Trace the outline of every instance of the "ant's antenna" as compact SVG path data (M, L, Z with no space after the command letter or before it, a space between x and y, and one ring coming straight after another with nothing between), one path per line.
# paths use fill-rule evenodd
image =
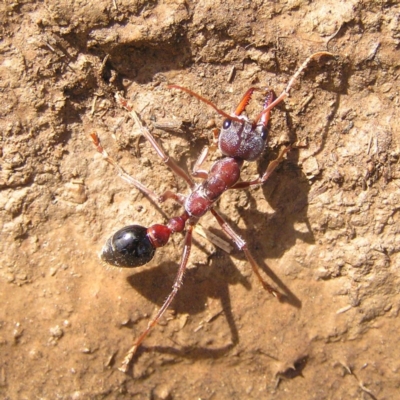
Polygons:
M232 116L221 110L213 103L209 100L192 91L191 90L181 86L177 85L169 85L166 87L170 88L174 88L186 92L192 96L207 104L216 110L219 114L228 119L243 123L243 120L239 118Z

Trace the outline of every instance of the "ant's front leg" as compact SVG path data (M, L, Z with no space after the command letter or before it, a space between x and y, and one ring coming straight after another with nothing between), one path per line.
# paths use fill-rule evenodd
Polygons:
M205 146L196 161L193 167L192 172L192 176L198 178L207 179L208 175L208 171L200 169L200 168L206 159L211 150L212 153L215 152L218 146L218 141L220 129L214 128L212 134L213 132L213 137L211 145L207 146Z
M205 146L201 152L194 165L192 171L192 176L198 178L207 179L208 175L208 171L199 169L204 162L208 155L209 151L209 147Z
M250 187L256 185L260 185L266 182L266 181L277 167L284 159L285 155L292 149L292 145L290 145L280 150L278 157L270 162L265 173L260 177L252 181L237 182L233 187L232 185L231 189L241 189Z

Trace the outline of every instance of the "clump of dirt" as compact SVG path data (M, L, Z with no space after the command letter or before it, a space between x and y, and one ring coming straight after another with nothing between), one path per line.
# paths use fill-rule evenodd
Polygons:
M42 3L26 1L1 3L0 64L1 133L0 220L1 225L0 302L0 394L6 399L172 398L273 398L277 399L372 398L395 398L399 384L399 227L399 127L400 7L396 2L328 1L221 2L201 1L49 1ZM210 108L188 95L166 88L172 83L187 87L211 100L221 109L231 113L248 87L272 88L278 95L304 60L312 53L323 50L336 55L312 61L294 86L289 97L272 112L268 151L258 163L245 164L242 178L248 180L262 174L283 145L296 142L304 145L292 151L264 186L250 190L226 192L217 207L245 240L266 277L288 297L281 303L263 290L242 253L236 249L229 255L197 234L184 284L168 312L135 356L133 368L126 375L117 370L126 352L169 294L183 249L183 236L175 234L149 265L133 270L106 268L96 257L108 236L125 225L162 223L182 212L172 201L158 206L117 177L116 171L103 160L89 140L90 133L97 132L110 155L128 172L159 194L171 189L187 194L187 187L166 168L114 98L117 92L127 98L168 154L190 171L202 148L211 142L213 125L221 126L221 118ZM256 92L247 110L251 119L259 113L264 103L262 92ZM226 240L212 217L205 216L200 224Z

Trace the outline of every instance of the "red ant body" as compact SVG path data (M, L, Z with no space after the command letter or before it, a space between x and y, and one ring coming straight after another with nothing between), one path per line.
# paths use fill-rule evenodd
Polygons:
M253 122L241 115L249 102L255 87L246 92L234 113L230 115L217 108L214 104L188 89L175 85L169 86L186 92L211 106L221 115L225 117L218 139L218 146L224 157L216 161L211 167L209 172L199 169L208 154L207 147L201 154L194 166L193 176L204 179L200 184L196 184L191 177L166 155L149 131L143 126L136 113L126 101L117 95L117 100L130 114L144 135L164 162L171 168L174 173L184 179L192 190L188 196L167 191L161 198L125 172L104 150L97 135L92 133L92 139L97 149L109 163L117 169L120 176L155 201L161 202L167 199L173 199L182 205L184 210L180 216L172 218L165 225L155 224L147 228L137 225L126 226L115 233L108 239L102 250L100 257L109 264L121 267L137 267L147 263L153 258L156 248L166 245L172 233L186 231L182 259L170 294L156 315L149 323L146 329L137 340L124 359L121 371L126 372L137 349L152 328L166 311L181 286L191 248L193 228L201 217L210 210L223 230L244 253L264 288L280 299L280 294L262 279L257 264L251 255L244 240L233 230L215 209L215 203L226 190L239 189L261 184L265 182L289 150L290 146L283 149L277 158L269 164L263 176L248 182L239 182L241 169L244 161L257 161L265 150L267 135L267 127L270 111L287 96L295 80L314 57L332 54L325 52L319 52L308 57L291 79L282 93L274 102L272 92L268 92L262 111Z

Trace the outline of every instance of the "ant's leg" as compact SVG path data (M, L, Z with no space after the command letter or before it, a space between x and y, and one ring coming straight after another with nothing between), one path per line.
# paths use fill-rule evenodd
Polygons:
M128 174L125 171L114 159L110 157L102 145L99 137L96 133L92 133L91 136L92 141L95 146L97 150L103 157L103 159L113 166L117 171L118 175L124 180L130 184L134 186L147 196L157 203L161 201L160 197L154 192L146 187L139 181Z
M163 315L168 308L182 284L183 277L187 266L189 256L191 251L192 239L193 225L189 225L186 232L184 248L182 258L179 269L174 282L173 287L171 292L160 309L156 315L149 323L146 329L139 337L129 351L125 357L119 370L126 373L133 358L137 350L137 349L144 340L152 328L156 325L159 320Z
M109 156L107 152L102 145L99 137L96 133L92 133L91 136L92 141L95 146L97 151L102 155L104 160L106 161L116 169L119 176L124 180L138 189L144 194L156 203L161 203L168 199L172 199L182 205L184 202L186 197L184 195L170 191L166 191L163 195L160 196L145 186L139 181L127 173L113 158Z
M212 144L208 146L205 146L200 154L193 167L192 172L192 176L200 178L207 179L208 175L208 171L204 170L200 170L201 165L203 164L208 155L210 151L215 152L218 146L218 141L220 130L216 128L212 130L213 134Z
M180 193L176 193L172 191L168 190L166 190L160 197L160 202L163 202L167 200L167 199L171 199L175 201L179 204L183 205L187 197L187 196L184 195Z
M119 104L125 109L129 112L129 114L136 124L140 130L142 134L150 143L158 155L169 168L179 177L185 180L190 188L194 188L195 184L191 177L171 158L166 154L162 148L157 142L153 136L148 129L144 127L137 114L133 109L133 108L128 102L128 101L118 94L115 95L116 99Z
M211 211L214 216L215 217L225 233L232 239L238 248L244 252L247 259L249 261L254 272L261 283L264 289L280 300L282 297L282 295L270 285L266 283L260 274L258 265L252 256L248 249L247 244L228 224L219 214L214 208L211 208Z
M208 175L208 171L200 169L201 165L203 164L209 152L209 147L205 146L201 152L195 163L193 167L192 174L193 177L204 178L202 179L207 179Z
M240 189L247 188L251 186L263 184L271 175L272 173L276 168L283 160L285 155L292 149L292 146L287 146L282 149L279 154L278 157L270 162L265 173L260 177L252 181L248 181L240 182L237 183L229 189Z

